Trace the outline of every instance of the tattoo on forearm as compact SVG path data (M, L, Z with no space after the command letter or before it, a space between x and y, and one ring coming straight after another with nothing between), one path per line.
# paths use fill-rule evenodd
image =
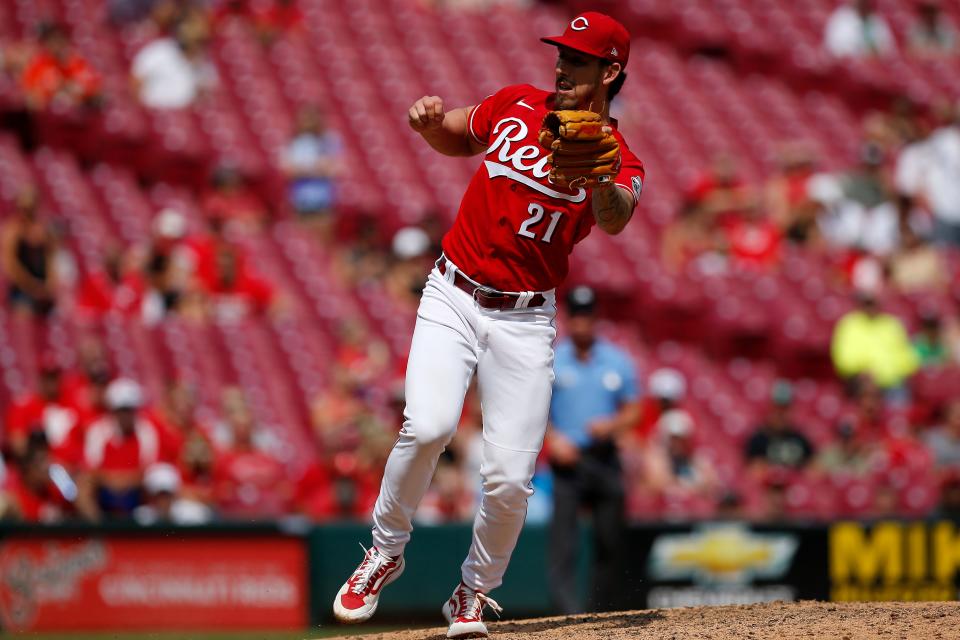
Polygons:
M593 205L593 211L597 222L601 225L611 225L621 223L623 219L629 216L630 212L629 208L617 192L618 189L616 185L594 190Z

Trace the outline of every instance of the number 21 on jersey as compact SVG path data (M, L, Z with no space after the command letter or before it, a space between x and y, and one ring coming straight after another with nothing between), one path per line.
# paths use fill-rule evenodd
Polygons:
M517 233L518 235L533 239L537 239L537 234L530 229L542 221L545 213L544 207L537 203L531 203L528 208L528 213L532 216L523 221ZM543 242L550 243L557 226L563 214L559 211L550 213L550 222L540 239Z

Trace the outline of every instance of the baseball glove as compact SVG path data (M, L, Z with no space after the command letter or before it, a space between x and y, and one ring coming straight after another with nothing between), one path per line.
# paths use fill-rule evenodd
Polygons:
M541 145L550 152L551 171L549 177L551 182L565 184L571 188L590 187L611 182L619 172L621 162L620 147L616 139L603 124L600 115L591 111L579 110L550 111L545 117L538 138Z

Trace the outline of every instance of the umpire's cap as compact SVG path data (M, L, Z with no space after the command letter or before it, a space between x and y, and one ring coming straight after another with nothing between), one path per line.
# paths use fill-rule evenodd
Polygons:
M567 310L569 315L593 315L596 305L596 295L593 289L585 285L580 285L570 290L566 297Z

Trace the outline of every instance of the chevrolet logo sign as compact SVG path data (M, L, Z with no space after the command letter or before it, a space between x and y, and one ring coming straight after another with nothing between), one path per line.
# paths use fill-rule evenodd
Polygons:
M692 580L699 583L730 583L741 584L756 579L773 579L781 577L789 568L798 544L795 536L788 534L757 534L740 524L721 524L717 525L706 525L690 533L661 535L657 537L652 547L649 562L649 572L651 577L658 580Z

